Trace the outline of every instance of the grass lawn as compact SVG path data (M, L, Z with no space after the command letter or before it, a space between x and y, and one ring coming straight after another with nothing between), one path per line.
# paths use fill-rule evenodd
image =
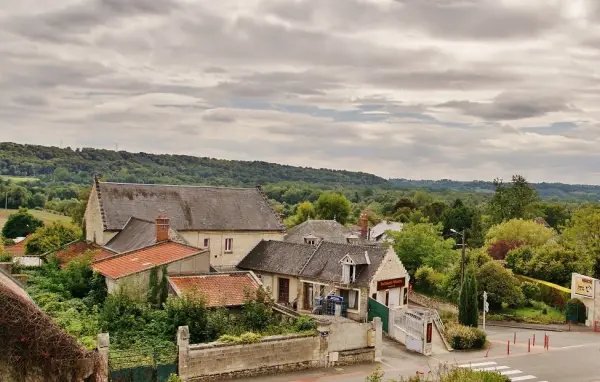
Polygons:
M49 223L55 221L59 221L67 223L71 223L71 218L68 216L61 215L49 213L50 212L41 211L30 209L29 212L35 217L42 220L45 223ZM9 209L7 210L2 208L0 211L0 229L4 225L7 220L9 215L16 212L18 211Z
M29 181L36 181L40 179L33 177L25 177L13 176L9 176L1 175L0 178L4 180L10 180L14 183L21 183Z

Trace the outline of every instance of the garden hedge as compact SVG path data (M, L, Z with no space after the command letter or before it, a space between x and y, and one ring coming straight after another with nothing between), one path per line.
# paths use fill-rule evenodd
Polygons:
M529 277L521 275L515 275L519 280L536 284L540 287L540 297L541 301L542 301L550 306L563 310L565 307L567 302L571 297L571 290L562 286L545 281L536 279Z

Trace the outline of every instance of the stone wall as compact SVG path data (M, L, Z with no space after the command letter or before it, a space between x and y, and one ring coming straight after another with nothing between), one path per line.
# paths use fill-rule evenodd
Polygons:
M293 335L264 337L261 342L252 344L234 345L215 342L206 344L190 345L188 327L180 327L178 333L179 361L179 375L182 379L193 381L216 380L229 380L233 378L255 376L279 372L284 372L310 368L317 368L377 361L381 360L382 342L382 324L378 317L372 323L364 324L349 322L345 323L320 321L315 335L309 336Z

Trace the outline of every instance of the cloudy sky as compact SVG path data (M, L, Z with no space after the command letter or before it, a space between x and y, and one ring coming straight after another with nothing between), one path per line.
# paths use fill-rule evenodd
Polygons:
M594 0L55 0L0 0L0 141L79 147L83 146L163 153L179 153L233 159L263 160L298 165L367 171L386 177L429 179L490 179L520 173L533 180L600 184L600 1Z

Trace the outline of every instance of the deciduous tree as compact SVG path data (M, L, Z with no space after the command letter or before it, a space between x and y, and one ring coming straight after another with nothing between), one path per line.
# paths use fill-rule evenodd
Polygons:
M36 218L32 215L24 208L20 208L18 212L11 214L2 229L2 235L6 238L13 239L19 237L24 237L34 232L44 224L42 220Z
M351 212L351 203L345 196L339 193L331 192L324 192L315 203L315 210L318 217L322 219L335 220L342 224L348 223L347 222Z
M510 219L521 218L528 218L533 217L528 214L528 208L539 199L537 192L527 181L523 176L517 175L513 175L511 184L506 184L500 179L495 179L493 183L496 189L495 193L489 205L490 211L496 222L502 222Z

